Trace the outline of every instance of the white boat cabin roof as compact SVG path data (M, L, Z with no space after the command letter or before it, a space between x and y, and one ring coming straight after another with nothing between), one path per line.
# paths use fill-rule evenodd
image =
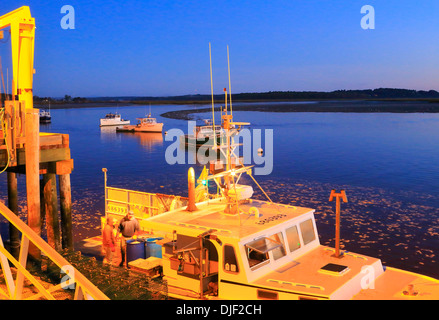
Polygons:
M186 207L165 213L159 215L148 219L148 225L157 224L158 229L163 230L165 227L169 231L177 226L180 231L184 229L184 233L188 235L196 236L203 232L213 229L216 230L215 234L222 235L239 239L246 237L304 215L313 215L314 210L309 208L291 206L257 200L253 200L248 203L240 204L239 208L242 212L239 216L231 214L224 213L226 206L225 199L221 198L196 204L199 210L193 212L185 211ZM254 210L250 208L256 208L259 213L259 217L255 217Z

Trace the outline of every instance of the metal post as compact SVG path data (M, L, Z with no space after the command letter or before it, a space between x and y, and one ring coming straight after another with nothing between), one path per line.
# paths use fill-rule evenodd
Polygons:
M204 237L200 236L200 252L199 259L200 277L200 299L203 299L204 294L203 277L203 238Z
M334 196L336 199L336 224L335 251L335 257L338 258L340 257L340 198L344 201L342 202L347 202L347 198L344 190L340 190L342 191L339 193L335 193L337 192L333 189L330 194L329 201L333 201Z
M104 207L105 213L105 217L107 220L107 196L108 198L107 191L107 168L102 168L102 170L104 173L104 193L105 205L104 203L105 209Z

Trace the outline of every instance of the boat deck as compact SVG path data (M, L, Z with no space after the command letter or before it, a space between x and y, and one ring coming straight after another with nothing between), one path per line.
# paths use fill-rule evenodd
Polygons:
M252 284L259 287L268 287L279 291L294 292L305 298L332 299L377 300L423 300L432 299L436 300L439 295L439 281L422 275L389 267L383 268L379 259L363 255L345 252L342 258L334 258L335 249L324 246L321 246L276 270L253 282ZM340 275L336 272L324 272L320 269L329 263L337 265L347 266L348 270ZM366 279L369 273L374 272L377 277L374 282ZM413 285L414 296L408 293L410 285ZM364 288L360 289L363 284ZM365 269L371 267L373 269Z
M387 267L385 272L381 276L376 279L374 289L363 290L352 299L356 300L437 300L439 296L439 280L434 279L426 276L398 269ZM411 284L413 288L414 295L408 294L408 289Z
M357 254L345 253L340 259L334 256L335 250L325 246L318 246L317 248L301 256L296 259L256 280L252 284L262 287L269 287L280 291L293 292L302 296L323 299L349 299L352 294L359 290L360 283L359 278L363 278L365 274L361 272L364 266L372 266L375 273L382 272L382 267L379 259ZM321 268L330 263L339 266L343 266L347 267L346 271L341 273L324 271Z
M215 229L217 235L225 235L231 237L242 238L254 234L259 231L267 229L267 227L277 225L308 212L315 210L308 208L277 204L273 204L264 201L254 200L250 203L243 204L239 205L239 209L243 212L239 215L225 214L224 211L226 204L223 199L208 202L203 204L197 203L198 211L192 212L188 212L183 208L177 211L168 212L148 219L147 223L149 228L160 230L166 230L171 232L176 226L186 229L187 233L196 236L211 229ZM254 214L250 214L249 209L255 206L259 211L260 217L256 218Z

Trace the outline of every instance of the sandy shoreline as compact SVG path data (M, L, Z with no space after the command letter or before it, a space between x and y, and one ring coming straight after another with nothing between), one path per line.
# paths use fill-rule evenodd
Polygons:
M439 103L435 102L421 101L383 101L361 100L353 101L285 101L281 102L275 101L271 101L237 102L233 103L233 111L239 111L274 112L322 112L363 113L439 113ZM198 104L207 106L196 109L192 109L172 111L161 114L162 117L175 119L190 120L195 119L193 114L200 113L210 112L211 108L208 102L199 101L195 103L186 101L156 101L152 104L171 105L191 105ZM119 102L109 101L104 102L68 103L52 104L50 109L62 109L112 107L118 106L119 107L143 105L141 102ZM35 108L46 109L47 105L35 103Z
M329 102L303 103L298 104L290 102L271 104L273 103L241 104L233 104L233 111L240 111L273 112L320 112L343 113L439 113L439 103L400 101L379 102L375 101L351 101L347 102L335 101ZM207 108L172 111L161 114L162 117L186 120L193 120L196 113L203 113L212 111L210 107L205 107Z

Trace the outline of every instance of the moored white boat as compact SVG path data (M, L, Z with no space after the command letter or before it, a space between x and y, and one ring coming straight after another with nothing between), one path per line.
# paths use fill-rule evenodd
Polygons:
M105 118L101 118L100 121L100 126L117 126L126 125L130 124L130 120L127 120L121 119L121 115L120 114L116 112L117 113L110 113L106 114Z
M50 111L44 110L40 110L39 115L39 122L44 124L45 123L51 123L51 115Z

